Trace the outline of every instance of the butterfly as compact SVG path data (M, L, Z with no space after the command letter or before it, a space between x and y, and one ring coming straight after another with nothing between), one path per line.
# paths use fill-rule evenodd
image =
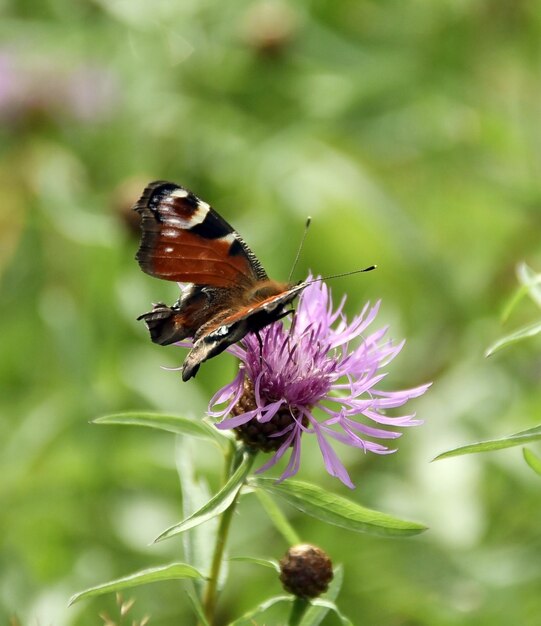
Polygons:
M208 204L183 187L171 182L157 181L149 184L134 207L141 217L142 238L136 258L143 271L157 278L190 284L172 307L160 302L153 305L153 309L137 318L146 323L153 342L164 346L192 337L193 345L183 364L182 377L185 382L195 376L201 363L219 354L251 332L256 332L287 315L290 311L284 308L296 298L308 283L289 284L271 280L255 255L236 231Z

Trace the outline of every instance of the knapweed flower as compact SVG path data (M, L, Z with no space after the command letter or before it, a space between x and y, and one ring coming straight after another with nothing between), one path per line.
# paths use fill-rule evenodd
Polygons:
M316 437L328 472L350 488L354 486L344 466L331 445L332 440L378 454L387 454L396 451L374 440L394 440L402 434L384 427L407 427L423 423L412 414L395 417L386 415L386 410L404 405L409 399L422 395L430 385L426 384L402 391L388 391L380 389L380 384L386 375L384 368L397 356L404 344L385 339L387 326L367 334L367 329L375 320L380 302L371 307L368 302L361 313L348 323L343 313L344 299L334 312L328 287L318 279L304 290L290 326L277 322L260 330L259 335L249 334L240 343L229 348L242 362L234 380L219 391L210 402L209 415L224 419L216 425L220 429L234 429L238 437L254 449L276 452L271 460L257 471L263 471L273 466L291 448L289 463L279 480L293 476L299 469L302 438L310 435Z

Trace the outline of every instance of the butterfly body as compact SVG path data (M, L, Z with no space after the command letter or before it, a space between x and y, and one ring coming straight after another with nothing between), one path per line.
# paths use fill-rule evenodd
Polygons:
M139 317L146 322L153 342L166 345L188 338L193 338L193 345L183 365L182 378L187 380L196 374L202 362L222 352L250 332L255 332L286 315L285 307L306 287L305 282L294 285L270 280L258 259L239 235L216 211L185 188L170 182L159 181L149 184L134 208L141 216L142 240L136 257L143 271L157 278L191 284L172 307L162 303L156 303L151 311Z

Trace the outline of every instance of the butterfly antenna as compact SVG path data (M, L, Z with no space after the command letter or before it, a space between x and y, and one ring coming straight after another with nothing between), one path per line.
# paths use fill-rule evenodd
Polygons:
M309 216L306 221L304 230L293 264L291 270L289 274L288 281L290 284L295 269L298 263L305 241L311 222L311 217Z
M310 284L317 282L325 281L331 279L343 277L366 272L374 270L377 268L377 265L372 265L365 268L336 274L322 277L313 279L305 283Z

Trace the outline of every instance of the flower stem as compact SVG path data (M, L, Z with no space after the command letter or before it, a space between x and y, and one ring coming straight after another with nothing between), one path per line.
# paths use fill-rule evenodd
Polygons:
M303 598L296 597L289 617L288 626L298 626L305 612L310 605L309 601Z
M206 618L210 626L213 626L217 600L218 584L225 548L233 515L240 495L240 489L234 500L228 508L222 513L217 533L216 538L210 572L209 579L203 594L203 607ZM233 462L226 458L229 474L227 478L231 477L243 459L244 450L238 450ZM249 462L253 463L256 454L251 454Z

